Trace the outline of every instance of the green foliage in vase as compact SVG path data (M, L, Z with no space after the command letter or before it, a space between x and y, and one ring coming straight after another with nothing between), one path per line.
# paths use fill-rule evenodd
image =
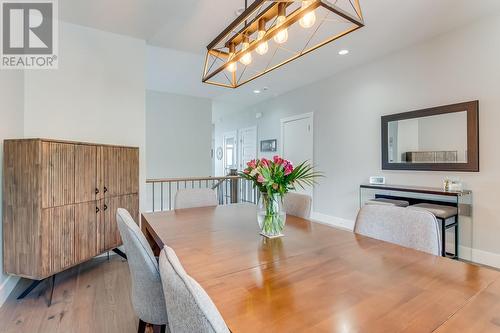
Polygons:
M304 189L307 186L311 186L315 184L318 177L322 177L322 173L315 171L312 165L305 161L294 167L291 162L275 155L272 161L264 158L253 160L247 163L247 168L240 173L240 176L253 182L253 184L261 193L272 197L277 194L282 198L287 192L295 190L299 187Z

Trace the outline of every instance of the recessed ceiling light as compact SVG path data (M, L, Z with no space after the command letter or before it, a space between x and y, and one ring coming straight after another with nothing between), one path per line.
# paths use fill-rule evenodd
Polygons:
M345 49L341 50L337 53L340 55L345 55L349 54L349 50Z
M257 89L253 91L255 94L260 94L261 92L262 91Z

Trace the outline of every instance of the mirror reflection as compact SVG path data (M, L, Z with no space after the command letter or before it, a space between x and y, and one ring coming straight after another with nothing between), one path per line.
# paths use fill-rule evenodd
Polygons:
M418 118L394 121L388 122L388 153L389 163L467 163L467 111L463 111Z

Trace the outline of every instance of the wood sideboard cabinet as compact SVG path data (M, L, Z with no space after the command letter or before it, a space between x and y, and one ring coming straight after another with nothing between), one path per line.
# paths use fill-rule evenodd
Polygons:
M3 245L4 269L6 273L36 280L42 280L64 270L117 247L122 244L115 218L117 208L126 208L138 223L139 219L139 148L40 139L4 140L3 183Z

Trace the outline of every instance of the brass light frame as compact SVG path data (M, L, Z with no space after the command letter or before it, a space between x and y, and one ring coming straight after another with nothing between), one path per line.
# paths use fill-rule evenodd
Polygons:
M237 88L311 52L363 27L364 22L359 0L348 0L356 14L354 15L340 8L326 0L313 0L307 8L299 7L287 15L285 21L279 26L274 25L267 30L264 37L260 40L253 40L245 51L235 49L236 46L242 43L243 39L259 31L265 23L275 19L280 11L301 0L256 0L207 46L202 82L228 88ZM230 78L226 75L227 83L213 80L215 76L226 70L230 63L237 63L246 52L253 52L263 41L270 42L283 28L288 28L299 21L306 14L321 7L326 9L352 25L346 30L336 34L316 45L294 55L288 59L268 68L245 80L238 79L235 72L230 73ZM224 63L213 69L217 60ZM234 51L231 58L231 62L227 61L230 56L230 49Z

